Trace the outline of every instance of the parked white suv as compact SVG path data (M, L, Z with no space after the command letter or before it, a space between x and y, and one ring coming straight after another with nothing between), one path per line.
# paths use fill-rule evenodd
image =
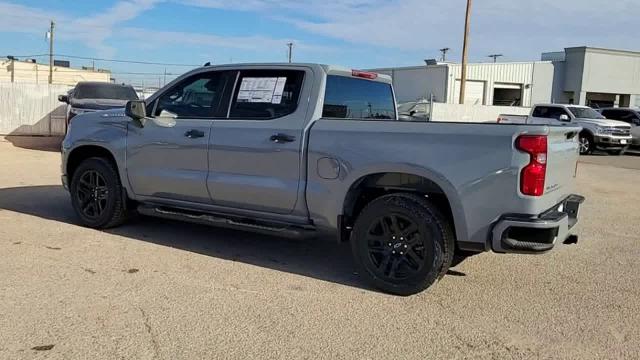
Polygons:
M584 106L556 104L541 104L535 106L532 110L530 116L520 116L503 114L499 116L498 123L515 123L561 125L580 125L583 129L579 135L580 147L580 154L584 155L589 154L597 148L604 150L611 154L623 154L632 143L631 129L631 125L625 122L613 120L609 120L592 108Z

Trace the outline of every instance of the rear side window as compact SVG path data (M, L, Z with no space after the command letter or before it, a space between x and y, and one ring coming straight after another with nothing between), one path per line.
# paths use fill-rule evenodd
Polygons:
M387 120L396 118L396 112L392 89L390 84L361 79L351 78L342 76L328 75L323 110L323 118L346 119L362 119Z
M234 93L229 115L233 119L274 119L291 114L297 109L298 103L304 80L304 71L292 70L246 70L240 72Z

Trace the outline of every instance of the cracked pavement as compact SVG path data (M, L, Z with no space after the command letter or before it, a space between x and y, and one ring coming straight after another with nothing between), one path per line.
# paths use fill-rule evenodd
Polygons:
M358 278L346 244L291 241L189 224L142 218L123 227L103 232L78 227L68 197L59 182L59 153L15 147L0 139L0 359L198 359L273 358L424 359L428 358L465 359L526 358L640 359L640 185L640 157L608 157L579 164L577 192L586 196L577 231L581 242L575 246L564 246L544 256L525 256L484 254L468 259L427 292L408 298L389 296L370 289Z

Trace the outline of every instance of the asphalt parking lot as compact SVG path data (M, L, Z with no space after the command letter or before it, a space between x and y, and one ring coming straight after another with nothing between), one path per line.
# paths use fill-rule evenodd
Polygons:
M640 156L597 156L582 158L578 171L578 192L588 198L581 211L579 228L580 243L542 256L526 256L483 254L470 259L455 268L436 286L417 296L405 298L384 295L365 286L355 274L348 246L330 243L298 242L193 225L144 218L120 228L104 232L78 227L68 197L59 182L59 155L56 151L26 149L23 143L0 141L0 359L94 359L337 358L360 359L409 358L459 358L478 359L512 358L631 359L640 357Z

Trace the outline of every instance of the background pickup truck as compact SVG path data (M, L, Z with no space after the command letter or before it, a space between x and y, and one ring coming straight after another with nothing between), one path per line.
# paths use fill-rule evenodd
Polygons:
M431 123L399 121L390 77L331 66L308 64L262 64L203 67L181 76L145 101L130 101L125 109L78 115L62 144L62 178L81 223L92 228L107 228L122 224L129 214L136 211L146 215L241 229L292 238L329 238L350 242L359 272L383 291L403 295L419 293L445 274L455 255L467 255L486 251L533 254L547 252L559 243L578 240L568 233L577 220L578 208L583 198L573 194L579 127L563 126Z
M590 154L597 148L607 151L611 154L620 155L624 153L632 143L631 125L622 121L608 120L601 114L591 108L585 106L554 104L540 104L533 108L530 116L525 116L501 114L498 118L498 123L507 124L535 124L581 126L582 130L579 136L580 154L585 155Z

